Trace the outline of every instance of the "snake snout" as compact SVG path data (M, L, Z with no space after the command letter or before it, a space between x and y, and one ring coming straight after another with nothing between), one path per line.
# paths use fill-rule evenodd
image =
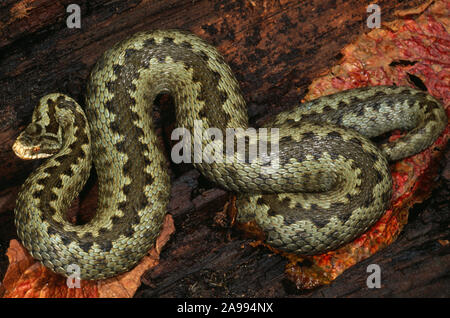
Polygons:
M12 147L12 149L16 156L24 160L28 160L41 159L49 157L53 154L50 153L43 152L41 151L41 147L42 146L38 145L27 146L22 143L20 139L17 139L14 143Z

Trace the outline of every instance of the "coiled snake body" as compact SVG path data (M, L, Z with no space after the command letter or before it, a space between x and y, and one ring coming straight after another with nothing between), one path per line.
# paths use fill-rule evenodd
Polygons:
M149 251L159 233L170 195L170 182L163 153L154 131L152 119L152 104L159 93L168 92L173 96L176 106L177 125L193 131L196 119L200 121L203 129L248 128L248 122L245 104L237 82L228 66L217 51L194 35L172 30L139 33L115 45L100 58L90 76L87 89L85 114L74 100L62 94L51 94L43 97L33 114L32 122L18 138L12 149L22 158L48 158L25 182L18 197L15 211L18 234L24 245L35 258L54 271L67 276L67 265L79 265L82 279L103 279L129 270ZM267 170L267 160L193 163L203 174L225 188L238 193L239 221L254 220L267 234L267 242L283 250L301 254L315 254L334 249L361 234L382 215L390 201L392 183L387 162L415 154L430 145L447 124L446 114L437 100L424 93L410 88L381 86L351 90L317 99L276 116L266 127L279 127L279 168ZM92 220L86 224L76 226L66 220L64 214L85 183L90 171L92 157L98 174L99 190L98 209ZM367 139L397 128L410 130L404 137L379 148Z

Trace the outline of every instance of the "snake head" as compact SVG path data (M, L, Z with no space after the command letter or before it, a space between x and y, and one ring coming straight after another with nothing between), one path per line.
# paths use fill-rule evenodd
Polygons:
M58 152L61 147L61 139L56 135L51 134L47 133L43 133L43 128L39 123L31 122L27 127L19 136L16 140L12 147L15 154L20 158L25 160L40 159L49 157L53 155Z
M41 99L40 103L35 109L32 116L32 121L18 137L12 147L15 154L20 158L26 160L47 158L58 152L62 146L62 135L61 120L58 114L58 108L54 100L60 95L52 94Z

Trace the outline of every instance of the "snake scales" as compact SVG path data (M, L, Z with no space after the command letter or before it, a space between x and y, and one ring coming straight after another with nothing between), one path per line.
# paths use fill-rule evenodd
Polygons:
M65 275L69 264L79 265L82 279L101 279L113 276L132 268L152 247L160 231L170 194L170 182L162 149L153 128L152 111L154 99L162 92L169 92L175 100L177 125L193 130L195 120L200 120L204 129L212 127L221 128L248 127L246 107L237 82L229 67L215 49L194 35L174 30L139 33L113 46L98 61L89 78L85 103L86 115L74 100L62 94L50 94L42 98L32 117L32 122L17 139L13 147L16 154L24 159L49 158L25 180L15 207L15 221L20 239L33 256L55 272ZM279 127L279 169L263 170L267 162L203 162L194 164L203 174L225 188L238 193L239 221L254 220L267 234L267 242L280 249L301 254L315 254L334 249L361 234L381 216L389 204L392 185L388 162L412 155L428 147L447 125L447 117L439 102L427 94L410 88L381 86L351 90L313 100L275 117L266 127ZM92 220L85 225L73 225L65 219L65 213L86 182L90 171L92 159L95 165L99 183L98 209ZM404 137L377 147L368 139L397 128L409 130Z

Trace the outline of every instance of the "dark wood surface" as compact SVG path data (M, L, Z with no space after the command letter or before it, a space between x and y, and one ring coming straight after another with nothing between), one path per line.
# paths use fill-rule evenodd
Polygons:
M354 0L348 1L317 0L302 2L292 0L278 1L194 1L190 0L124 1L104 0L80 1L82 12L82 29L66 28L66 6L74 1L29 0L17 1L4 0L0 5L0 261L0 279L6 270L7 261L4 255L10 239L16 237L13 221L13 212L17 189L37 163L19 161L11 151L12 142L30 119L32 110L41 96L54 91L66 93L82 103L86 79L95 61L106 48L137 31L161 28L179 28L191 31L216 46L230 64L240 83L246 99L252 124L257 124L266 118L297 103L303 97L310 82L340 58L339 50L361 34L369 31L366 25L366 3ZM212 185L188 167L184 170L174 169L175 182L170 211L175 217L176 232L161 255L161 265L143 276L143 284L135 296L241 296L280 297L300 294L284 276L285 259L262 248L252 248L241 234L228 226L229 221L216 214L227 200L228 194ZM302 294L309 296L449 296L449 247L436 242L449 240L448 220L448 186L448 166L442 183L431 199L413 211L410 222L398 241L387 249L347 271L330 286ZM381 264L383 273L383 288L369 291L365 284L367 263ZM385 0L377 2L382 9L382 21L392 20L394 10L408 8L424 2L416 0L394 2Z

